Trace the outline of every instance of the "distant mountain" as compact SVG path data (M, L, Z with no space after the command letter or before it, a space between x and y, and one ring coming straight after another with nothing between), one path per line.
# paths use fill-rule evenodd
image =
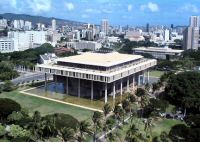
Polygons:
M10 20L23 20L30 21L34 24L38 23L42 23L46 25L51 25L52 18L53 19L55 19L57 23L58 26L66 25L73 26L78 26L84 24L83 22L80 22L68 20L60 19L52 17L35 16L24 14L19 14L7 13L3 13L5 14L0 14L0 19L3 18Z

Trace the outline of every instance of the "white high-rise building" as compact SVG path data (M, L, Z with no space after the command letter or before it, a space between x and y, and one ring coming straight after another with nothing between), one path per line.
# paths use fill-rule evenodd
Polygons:
M8 26L7 23L7 19L0 19L0 28L4 28Z
M169 41L170 40L169 36L170 38L170 34L169 30L166 29L164 32L164 39L165 41Z
M8 32L8 38L12 39L14 42L14 50L17 51L23 51L30 48L34 48L39 46L47 42L46 38L47 34L47 32L45 31L10 31L12 32Z
M72 37L76 40L80 40L80 31L79 30L75 30L74 33L74 37Z
M5 37L6 38L0 38L0 53L7 53L15 51L14 48L14 43L13 39Z
M23 28L25 23L24 20L19 20L20 28Z
M190 27L199 27L199 25L200 17L198 16L191 16L190 19Z
M184 32L184 41L183 39L184 44L182 45L184 45L184 49L186 50L190 49L197 50L199 47L199 36L200 38L199 33L199 20L200 20L199 16L191 16L190 19L190 26L187 28L186 29Z
M14 20L13 25L15 29L20 29L24 28L25 23L24 20Z
M56 20L54 18L52 21L52 31L56 31Z
M18 20L14 20L13 25L13 26L15 29L19 29L20 27L19 21Z
M27 30L31 30L32 28L32 23L29 21L25 21L24 29Z
M107 19L102 19L101 24L101 32L104 32L107 36L109 32L109 23Z

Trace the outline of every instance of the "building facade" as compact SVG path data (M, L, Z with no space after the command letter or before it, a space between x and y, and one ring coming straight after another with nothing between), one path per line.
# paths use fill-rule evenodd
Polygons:
M108 35L109 31L109 23L107 19L102 19L101 24L101 32L102 32L106 35Z
M140 47L138 48L134 48L133 51L134 54L149 54L153 56L154 58L159 59L166 59L171 60L176 59L182 55L182 52L185 50L179 50L173 49L166 47L162 48L164 47Z
M46 38L47 34L47 32L45 31L11 31L9 32L8 33L8 38L12 39L14 42L14 50L17 51L22 51L32 48L37 47L34 45L37 45L38 46L43 44L47 42Z
M186 30L184 32L184 37L183 44L184 50L190 50L188 49L197 50L199 47L199 36L200 38L199 33L199 16L191 16L190 19L190 26L186 28Z
M124 91L129 91L135 89L135 86L144 83L145 71L157 64L157 61L153 59L146 59L139 55L132 55L122 54L115 52L111 53L85 53L85 54L68 57L57 59L57 63L47 64L41 64L36 66L35 69L38 72L42 72L46 74L52 74L54 77L54 81L56 85L58 81L59 82L63 83L65 90L66 94L75 96L79 97L90 98L91 100L96 99L100 99L104 98L106 104L108 100L108 96L112 96L114 100L117 95L122 95ZM45 82L45 88L48 86Z
M0 53L7 53L15 51L14 46L14 41L12 39L8 38L0 38Z

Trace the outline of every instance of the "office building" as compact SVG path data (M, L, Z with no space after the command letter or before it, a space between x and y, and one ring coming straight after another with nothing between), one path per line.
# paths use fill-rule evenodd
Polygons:
M162 48L164 47L140 47L138 48L134 48L133 51L134 54L149 54L153 56L154 58L158 59L162 59L173 60L178 58L183 54L181 53L185 50L179 50L173 49L166 47Z
M183 44L184 50L188 50L190 49L194 50L198 50L199 46L199 16L191 16L190 19L190 26L186 28L186 30L184 32L184 37Z
M102 19L101 24L101 32L105 33L105 35L108 35L109 31L109 23L107 19Z
M54 18L52 21L52 31L56 31L56 20Z
M8 26L7 23L7 19L0 19L0 30L2 28L6 28Z
M199 22L200 18L199 20L200 17L198 16L191 16L190 19L190 27L199 27Z
M24 28L24 30L31 30L32 28L32 23L29 21L25 21Z
M14 46L14 41L11 39L6 37L4 38L0 38L0 53L7 53L15 51Z
M77 50L81 50L88 49L94 51L100 49L102 47L101 43L96 42L92 41L81 41L77 42L67 42L67 47L69 48L73 48Z
M128 92L135 89L136 84L140 85L145 82L145 71L146 71L157 64L157 61L153 59L145 59L139 55L132 55L122 54L115 52L109 53L87 53L79 55L57 59L57 63L44 64L36 65L35 69L38 72L42 72L46 74L52 74L54 79L55 85L55 89L57 89L57 82L62 83L65 89L65 94L80 97L88 98L92 100L95 99L100 99L104 98L105 103L109 102L108 101L108 96L114 97L112 98L115 99L116 95L122 95L124 91ZM45 83L45 88L47 88L47 83Z
M147 23L146 28L146 32L149 33L150 31L149 23Z
M12 31L8 32L8 38L13 39L14 43L14 50L17 51L23 51L28 49L37 47L47 42L46 37L47 33L44 31Z
M164 39L166 42L170 40L170 32L167 28L164 32Z

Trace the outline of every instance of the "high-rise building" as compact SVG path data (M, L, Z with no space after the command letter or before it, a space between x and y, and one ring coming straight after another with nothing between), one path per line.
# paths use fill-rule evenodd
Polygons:
M199 20L200 17L198 16L191 16L190 19L190 27L199 27L199 22L200 18Z
M171 29L174 29L174 25L172 23L171 25Z
M12 39L14 42L14 50L17 51L23 51L28 49L37 47L47 42L46 38L47 32L45 31L12 31L8 32L8 38Z
M149 27L149 23L147 23L146 28L146 32L150 33L148 32L150 32Z
M7 21L7 19L0 19L0 28L4 28L8 26Z
M56 20L54 18L52 21L52 31L56 31Z
M101 32L104 32L107 36L109 32L109 23L107 19L102 19L101 24Z
M25 21L24 28L26 30L31 30L32 28L32 23L29 21Z
M169 41L170 40L169 36L170 38L170 32L167 28L164 32L164 39L165 41Z
M184 50L188 50L190 49L197 50L199 47L199 16L191 16L190 19L190 26L187 28L186 29L184 32L184 39L183 44L184 42L183 46L184 44Z

